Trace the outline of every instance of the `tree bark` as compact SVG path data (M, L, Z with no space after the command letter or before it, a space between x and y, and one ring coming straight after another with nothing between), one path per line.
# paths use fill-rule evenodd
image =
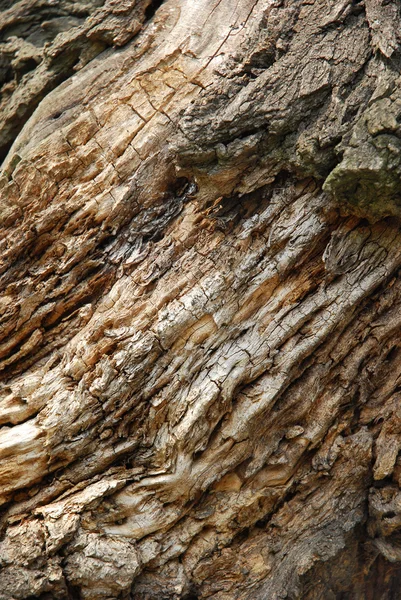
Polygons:
M401 341L401 156L400 13L398 3L381 0L123 0L25 0L3 1L0 19L1 151L0 352L0 480L1 484L0 599L83 600L113 599L158 600L396 599L401 581L401 458Z

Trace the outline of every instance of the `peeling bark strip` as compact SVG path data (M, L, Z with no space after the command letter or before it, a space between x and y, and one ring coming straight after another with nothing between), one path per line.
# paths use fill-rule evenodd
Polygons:
M400 586L401 476L401 350L401 245L400 16L398 3L379 0L200 0L134 1L3 0L0 18L1 148L5 158L1 174L0 329L0 498L1 502L0 599L80 600L119 599L313 600L339 598L392 600Z

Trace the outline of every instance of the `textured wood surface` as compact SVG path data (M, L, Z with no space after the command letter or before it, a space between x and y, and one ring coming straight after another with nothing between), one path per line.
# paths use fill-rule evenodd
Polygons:
M0 17L1 145L4 161L1 173L0 308L0 487L2 537L0 543L0 600L203 599L230 600L398 598L401 518L401 436L400 391L401 262L400 197L401 155L400 18L398 4L372 0L254 0L80 1L23 0L5 5Z

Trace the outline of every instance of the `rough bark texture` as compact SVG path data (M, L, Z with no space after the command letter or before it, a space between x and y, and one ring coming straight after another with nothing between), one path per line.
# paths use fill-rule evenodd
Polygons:
M5 158L1 175L0 328L1 389L0 470L1 496L0 599L195 599L238 600L396 599L401 585L401 411L401 228L401 141L400 18L398 2L337 0L124 0L24 0L3 2L0 19L1 151Z

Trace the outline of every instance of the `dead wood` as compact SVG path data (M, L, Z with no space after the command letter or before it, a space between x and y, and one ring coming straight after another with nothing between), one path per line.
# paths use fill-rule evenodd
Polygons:
M400 345L401 307L401 153L400 16L398 3L381 0L165 0L79 0L2 0L0 19L0 148L4 161L1 173L0 328L0 481L1 485L0 600L194 599L241 600L396 599L400 584L401 478Z

